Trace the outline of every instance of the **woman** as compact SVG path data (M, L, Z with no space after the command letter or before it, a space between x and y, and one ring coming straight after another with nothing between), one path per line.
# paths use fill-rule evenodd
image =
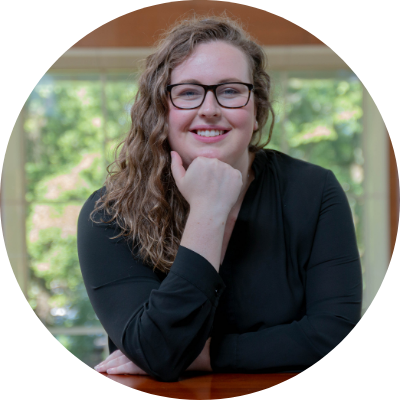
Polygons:
M332 172L274 151L263 149L261 131L270 116L272 121L267 144L273 128L273 113L270 101L270 80L265 71L265 57L261 48L232 20L213 18L184 21L167 32L154 54L147 58L145 70L140 79L138 95L131 111L132 127L103 189L92 194L83 207L78 224L78 248L83 277L93 307L109 336L110 357L96 367L99 372L149 374L160 380L173 381L185 370L245 372L301 371L318 361L338 344L359 321L361 309L361 270L351 213L344 193Z

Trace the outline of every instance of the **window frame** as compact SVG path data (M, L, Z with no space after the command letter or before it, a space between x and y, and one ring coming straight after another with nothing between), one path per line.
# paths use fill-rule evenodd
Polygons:
M369 307L381 284L389 264L390 252L388 244L390 240L389 200L388 137L384 123L378 110L367 90L363 86L363 128L362 143L364 158L364 219L363 234L365 250L363 264L365 288L363 302L363 313ZM23 121L24 107L14 127L8 146L3 169L1 197L1 213L4 236L9 259L23 294L27 297L29 274L25 235L25 188L24 167L25 159ZM72 48L56 61L48 72L66 73L93 72L104 76L110 72L132 73L138 70L138 65L145 57L153 52L153 47L137 48ZM329 48L322 45L311 45L307 46L264 46L269 62L268 69L275 72L296 71L302 70L315 71L350 70L346 63ZM105 333L104 329L91 327L73 328L48 328L52 334L57 335Z

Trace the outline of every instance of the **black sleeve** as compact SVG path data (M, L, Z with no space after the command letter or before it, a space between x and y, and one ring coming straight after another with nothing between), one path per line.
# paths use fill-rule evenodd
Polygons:
M307 266L305 294L306 314L302 319L286 324L271 327L254 332L224 335L211 338L211 364L214 371L268 371L301 370L317 362L343 340L359 320L361 315L362 281L360 263L351 211L345 194L332 172L327 171L325 185L311 255Z
M221 294L225 286L218 273L208 261L197 253L181 246L168 275L162 280L152 269L133 257L131 250L125 239L110 239L119 232L113 225L104 223L94 223L88 217L99 197L96 191L86 202L81 211L78 222L78 254L84 282L92 305L105 330L116 347L137 365L149 374L159 380L168 381L177 380L181 372L185 371L200 353L211 332L215 311Z

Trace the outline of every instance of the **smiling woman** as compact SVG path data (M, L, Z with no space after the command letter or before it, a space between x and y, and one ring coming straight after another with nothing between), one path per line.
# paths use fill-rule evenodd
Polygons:
M262 149L271 139L274 116L270 100L270 78L265 71L266 59L262 50L232 19L216 18L187 20L171 28L160 42L157 51L148 57L131 113L132 125L103 188L93 193L82 208L78 224L78 253L84 281L94 309L109 336L110 357L96 367L98 371L112 373L149 374L160 380L176 380L184 370L236 372L303 371L331 351L351 330L360 319L362 286L360 262L350 208L342 188L331 171L290 157L277 151ZM264 137L261 131L271 119L270 132Z

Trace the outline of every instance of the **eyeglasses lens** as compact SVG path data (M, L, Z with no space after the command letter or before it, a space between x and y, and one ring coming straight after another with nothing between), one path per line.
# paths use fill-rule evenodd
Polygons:
M175 86L171 89L171 96L173 104L177 107L182 108L196 108L201 104L205 95L205 89L200 86L188 84ZM239 84L229 84L218 86L216 90L217 99L220 104L225 107L239 108L244 106L247 102L249 97L249 90L246 85L238 83Z

